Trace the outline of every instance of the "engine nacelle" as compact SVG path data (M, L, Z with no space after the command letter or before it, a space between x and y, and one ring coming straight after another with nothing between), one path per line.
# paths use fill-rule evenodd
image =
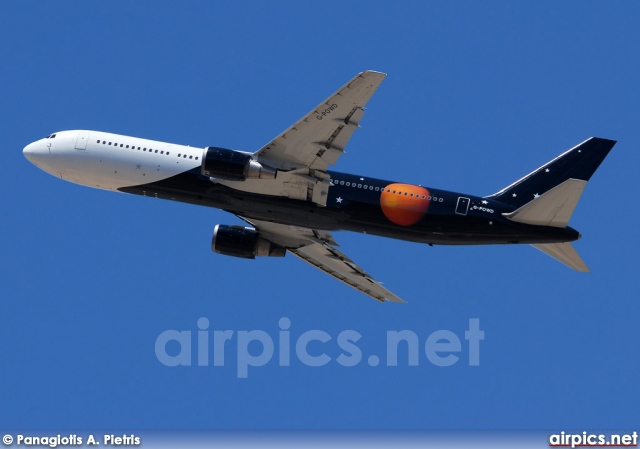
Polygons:
M258 162L253 160L250 154L243 153L238 151L215 147L207 147L204 152L202 162L201 171L203 175L224 180L239 181L243 181L247 179L275 179L276 175L276 170L269 167L265 166Z
M240 226L217 225L214 229L212 240L212 250L217 253L229 256L252 259L257 256L276 257L284 257L286 253L286 249L260 236L256 230L251 228Z

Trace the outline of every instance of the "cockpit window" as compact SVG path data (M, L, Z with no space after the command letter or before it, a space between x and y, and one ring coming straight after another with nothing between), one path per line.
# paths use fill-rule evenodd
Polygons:
M56 137L56 136L55 132L54 134L52 134L46 137L46 139L51 139Z

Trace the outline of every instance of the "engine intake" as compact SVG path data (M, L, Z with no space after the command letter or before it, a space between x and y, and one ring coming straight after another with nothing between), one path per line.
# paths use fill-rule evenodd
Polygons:
M217 225L214 229L212 240L212 250L217 253L229 256L252 259L257 256L276 257L284 257L286 253L286 249L260 236L256 230L251 228L240 226Z
M206 176L227 180L236 181L243 181L247 179L275 179L276 175L276 170L269 167L265 166L258 162L253 160L251 154L243 153L238 151L215 147L207 147L204 152L201 170L202 174Z

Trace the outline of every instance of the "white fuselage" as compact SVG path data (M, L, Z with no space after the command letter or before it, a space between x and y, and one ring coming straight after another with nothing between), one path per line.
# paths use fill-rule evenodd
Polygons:
M74 130L58 132L30 144L24 148L23 153L28 160L43 170L55 176L74 183L107 190L116 190L122 187L141 185L165 179L192 169L201 165L203 149L97 131Z

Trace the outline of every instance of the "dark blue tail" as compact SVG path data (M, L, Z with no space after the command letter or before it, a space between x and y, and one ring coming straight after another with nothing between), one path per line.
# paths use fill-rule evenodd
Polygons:
M570 179L587 182L616 143L614 140L592 137L571 149L534 171L498 192L487 197L513 206L515 210L535 199L562 183Z

